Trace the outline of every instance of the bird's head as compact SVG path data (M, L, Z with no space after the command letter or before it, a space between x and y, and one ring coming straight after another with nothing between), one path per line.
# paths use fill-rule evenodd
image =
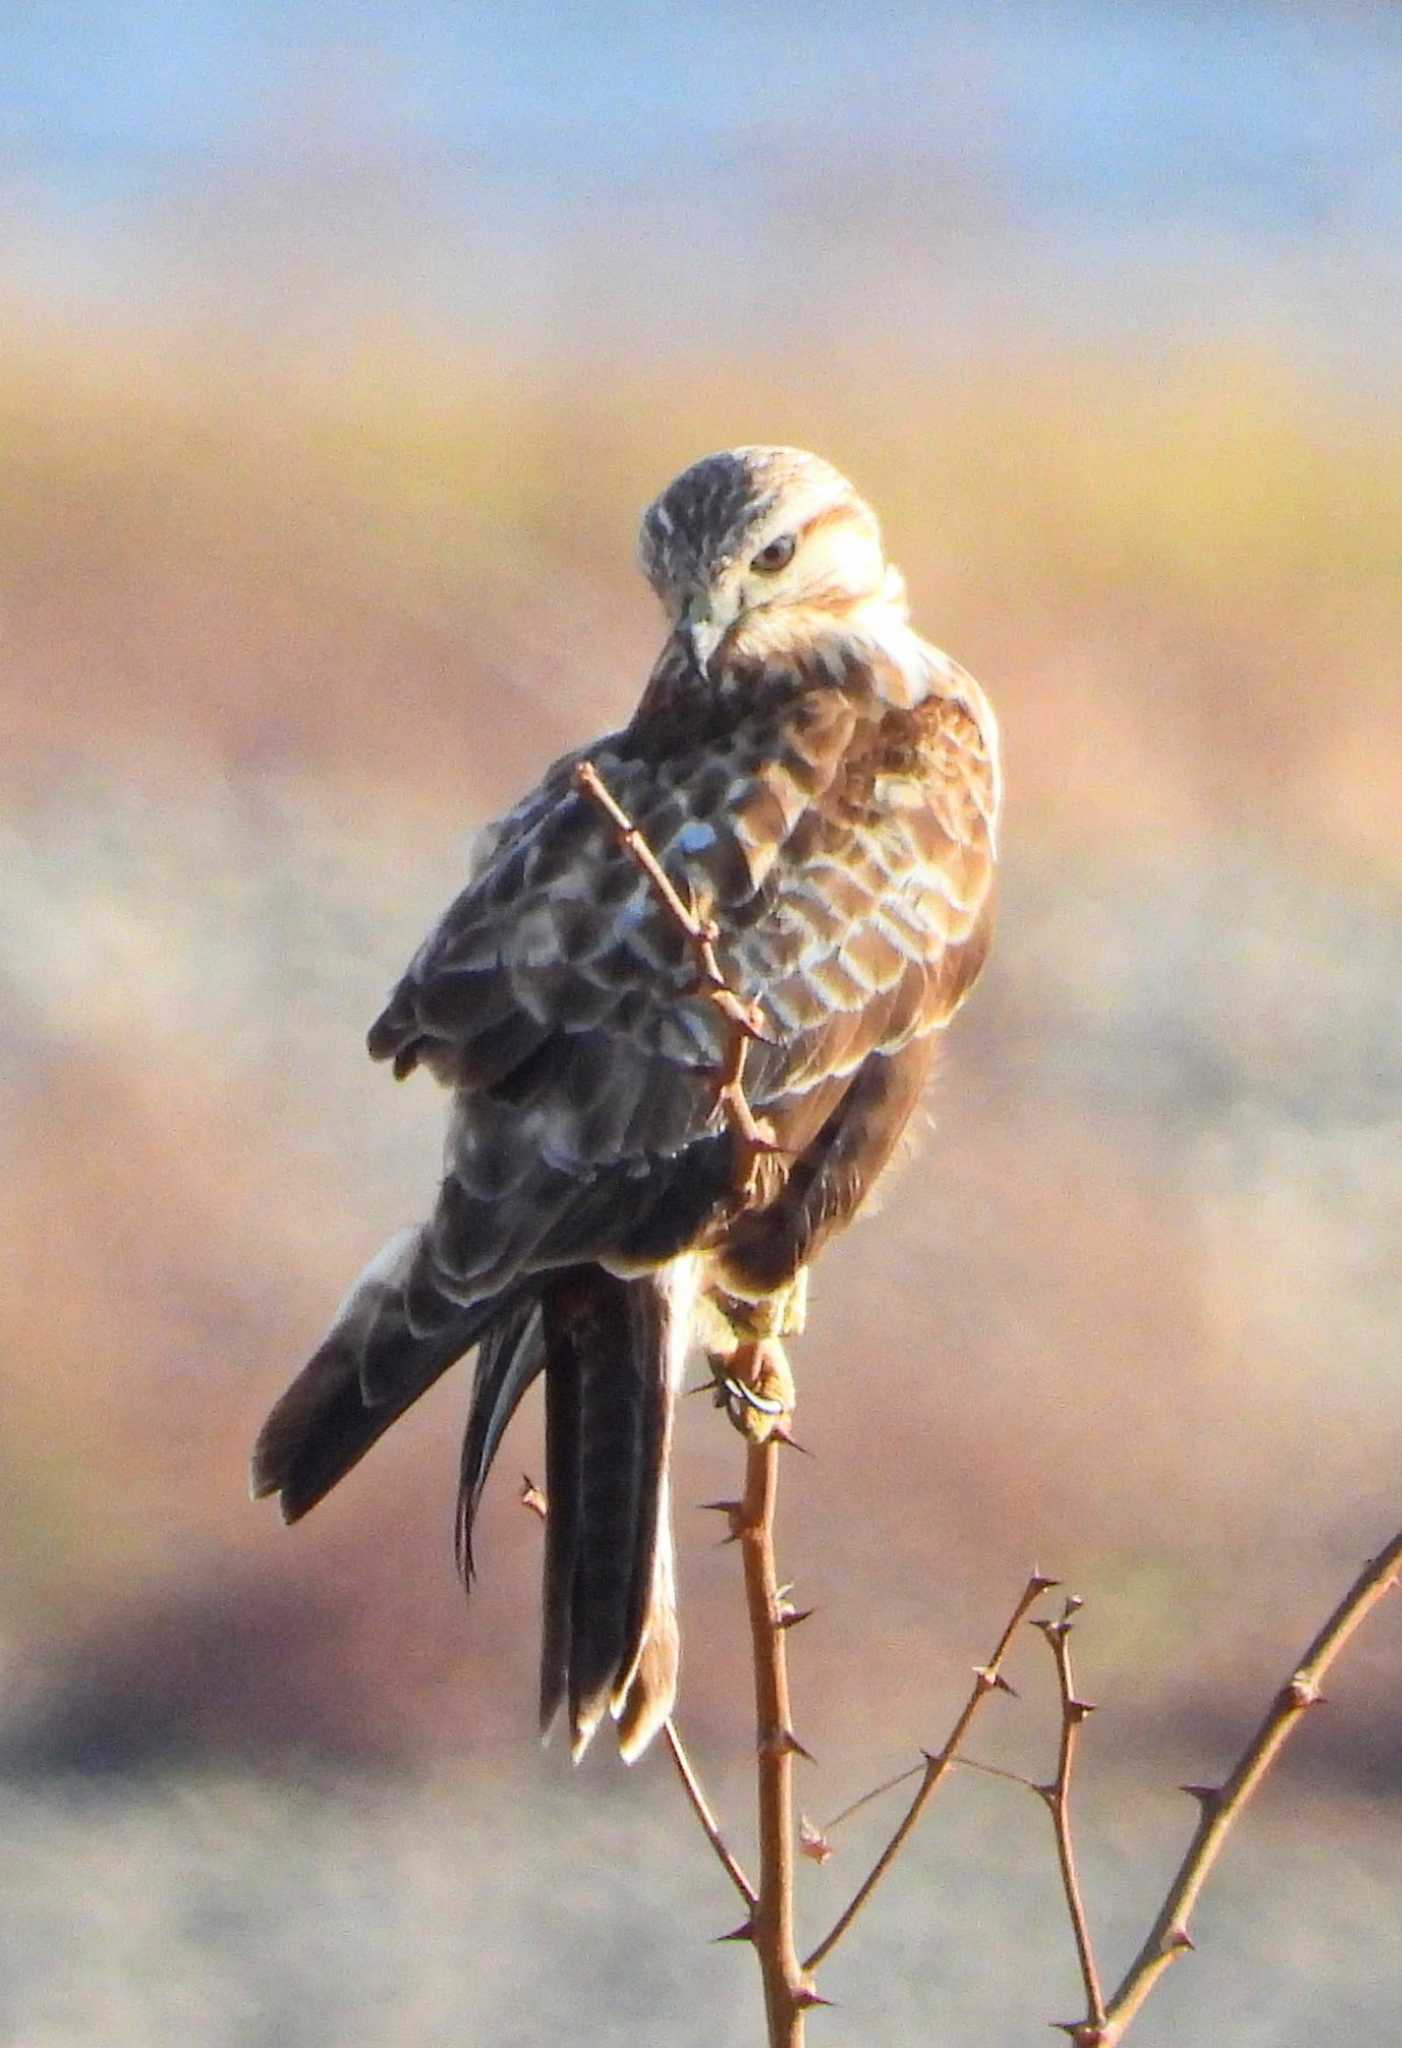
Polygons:
M743 646L762 653L841 621L875 603L904 609L904 584L885 562L877 517L844 476L823 459L796 448L751 446L707 456L680 474L644 513L639 538L639 561L677 633L685 635L702 670L723 640L734 633Z

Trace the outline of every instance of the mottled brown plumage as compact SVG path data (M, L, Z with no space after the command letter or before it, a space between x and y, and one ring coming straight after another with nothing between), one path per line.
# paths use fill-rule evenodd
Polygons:
M757 448L712 456L681 475L645 514L639 553L669 617L669 636L630 724L551 767L538 787L482 837L468 884L420 950L369 1034L369 1050L401 1076L424 1064L454 1092L444 1180L430 1221L387 1247L354 1291L325 1344L274 1410L255 1450L254 1489L279 1493L290 1520L315 1503L426 1386L475 1343L480 1347L464 1457L458 1531L465 1569L480 1488L506 1422L529 1379L546 1370L549 1483L542 1718L566 1704L577 1755L606 1709L617 1716L624 1755L636 1756L671 1709L677 1664L666 1476L674 1395L698 1299L733 1330L777 1327L810 1259L857 1209L888 1159L917 1099L937 1037L976 977L988 943L999 785L995 723L978 685L910 630L901 577L884 562L876 518L835 469L802 451ZM571 774L587 756L685 898L716 923L718 964L737 996L761 1005L767 1036L748 1051L745 1091L777 1136L752 1206L737 1197L734 1142L715 1101L726 1025L700 990L685 937Z

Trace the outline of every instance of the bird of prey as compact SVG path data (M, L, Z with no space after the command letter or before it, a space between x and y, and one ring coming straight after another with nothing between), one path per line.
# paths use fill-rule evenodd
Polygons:
M479 839L467 884L419 950L368 1035L369 1052L402 1077L424 1066L452 1093L444 1175L430 1220L389 1243L353 1287L323 1344L269 1415L252 1458L255 1494L277 1494L289 1522L309 1510L450 1365L477 1349L456 1519L460 1565L470 1581L472 1527L488 1468L524 1389L544 1372L547 1498L540 1705L543 1729L564 1709L576 1759L611 1711L624 1759L635 1759L672 1712L679 1658L668 1481L674 1403L686 1348L698 1331L713 1357L766 1355L783 1387L781 1337L799 1326L808 1264L864 1202L916 1105L937 1039L976 978L989 943L999 775L995 718L974 679L912 630L902 576L885 560L877 517L829 463L796 448L751 446L709 456L681 473L643 515L639 560L667 615L667 638L630 722L549 768L537 787ZM748 1173L716 1087L732 1027L698 982L695 949L577 775L585 759L636 826L681 898L710 928L725 985L762 1020L744 1067L744 1095L772 1141Z

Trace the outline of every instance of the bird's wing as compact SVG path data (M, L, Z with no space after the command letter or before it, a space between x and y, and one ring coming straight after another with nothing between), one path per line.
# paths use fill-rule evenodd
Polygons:
M736 935L721 963L744 990L758 990L776 1045L757 1047L746 1073L754 1101L761 1108L852 1077L873 1053L891 1055L948 1021L978 974L991 934L994 880L993 825L997 802L996 757L974 710L963 697L933 696L911 712L891 712L855 734L841 777L823 801L809 806L783 848L784 882L775 911Z
M572 785L572 755L496 831L477 873L418 954L369 1036L371 1052L405 1072L423 1059L458 1090L441 1197L408 1298L411 1324L428 1330L445 1310L496 1292L522 1273L590 1258L655 1263L691 1243L730 1186L732 1147L717 1106L715 1080L729 1029L696 986L692 950L605 818ZM790 685L785 694L661 733L631 728L589 750L601 777L681 891L717 922L720 965L739 995L760 1000L771 1042L753 1047L745 1079L755 1108L772 1115L789 1156L802 1152L871 1052L895 1051L949 1015L980 958L991 862L977 722L957 700L899 712L860 690Z
M922 1090L938 1035L974 983L990 943L994 905L994 840L999 794L996 731L975 683L949 663L950 685L906 719L886 719L863 760L854 751L845 790L806 816L786 853L792 868L779 924L762 921L740 940L744 981L765 984L764 1007L781 1044L754 1048L745 1073L753 1101L774 1127L789 1167L771 1200L738 1216L727 1230L717 1269L726 1287L752 1298L782 1287L859 1208L890 1158Z

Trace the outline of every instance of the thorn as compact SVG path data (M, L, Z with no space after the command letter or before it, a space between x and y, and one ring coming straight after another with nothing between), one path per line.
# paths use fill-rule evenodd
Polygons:
M997 1690L1016 1698L1017 1692L1001 1673L983 1665L974 1665L973 1670L977 1680L984 1691Z
M748 1920L734 1929L713 1939L713 1946L728 1943L753 1942L755 1937L753 1922Z
M1205 1808L1215 1807L1221 1798L1221 1788L1201 1784L1185 1783L1177 1788L1196 1800Z
M1176 1954L1195 1950L1195 1944L1184 1927L1180 1925L1169 1930L1166 1936L1164 1945L1166 1953Z
M785 1630L795 1628L813 1615L816 1610L812 1608L806 1609L788 1609L779 1613L775 1623L776 1628Z
M722 1540L721 1548L739 1539L744 1526L742 1501L736 1500L717 1500L700 1504L702 1511L723 1514L727 1519L728 1528L726 1536Z
M1059 1642L1068 1636L1072 1629L1073 1623L1069 1611L1065 1610L1059 1618L1039 1617L1029 1617L1030 1625L1043 1633L1049 1643Z
M1320 1693L1316 1681L1304 1673L1297 1673L1289 1682L1284 1690L1288 1702L1292 1707L1300 1709L1323 1703L1323 1697Z
M1058 2022L1050 2023L1054 2030L1065 2032L1077 2048L1104 2048L1111 2038L1108 2029L1091 2020L1073 2022Z
M528 1474L523 1474L517 1501L521 1506L534 1513L543 1521L547 1514L547 1500L545 1494L534 1482Z
M1073 1593L1066 1596L1063 1608L1063 1621L1069 1621L1084 1605L1083 1597Z
M810 1763L815 1763L814 1757L798 1739L791 1729L784 1728L772 1731L762 1739L761 1754L780 1757L792 1754L798 1755Z
M1097 1709L1095 1703L1073 1698L1065 1701L1065 1711L1069 1720L1078 1725Z
M1060 1582L1057 1578L1040 1573L1034 1569L1029 1577L1027 1589L1029 1597L1039 1597L1046 1592L1058 1586Z
M808 1987L803 1987L793 1994L793 2003L796 2009L801 2011L822 2007L833 2007L834 2002L820 1995L814 1990Z
M1058 1788L1055 1782L1050 1783L1032 1783L1031 1788L1050 1808L1055 1809L1058 1797Z
M813 1457L815 1454L793 1436L785 1424L779 1423L770 1433L771 1440L804 1456Z

